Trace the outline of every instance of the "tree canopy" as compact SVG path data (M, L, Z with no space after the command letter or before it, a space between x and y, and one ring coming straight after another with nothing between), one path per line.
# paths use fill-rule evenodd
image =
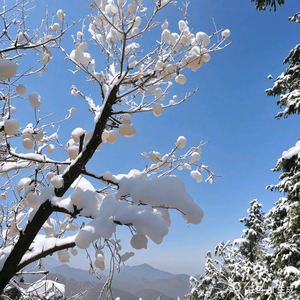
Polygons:
M91 273L105 269L105 255L110 254L110 276L106 285L109 293L110 286L109 282L115 269L134 255L134 252L122 252L121 242L117 237L117 226L126 226L131 234L130 245L137 250L147 248L148 239L159 245L168 233L171 223L169 209L177 210L187 224L199 224L203 217L203 211L188 193L182 180L173 173L177 170L188 170L195 181L202 182L204 175L206 181L211 183L216 175L201 161L201 152L205 142L184 151L187 139L180 135L169 152L162 155L159 151L143 152L147 164L143 170L132 169L126 174L114 174L99 167L99 173L89 171L87 164L102 147L112 147L120 137L131 138L136 133L133 116L138 113L152 112L156 117L162 116L162 111L182 104L199 90L188 92L181 100L174 94L168 102L162 102L172 93L172 84L183 85L188 81L185 75L187 68L195 72L211 59L211 54L228 46L227 39L231 33L228 29L207 33L190 29L188 25L187 3L181 8L182 14L176 32L170 32L167 20L160 25L155 17L163 10L177 5L171 0L154 1L149 9L142 0L127 1L123 0L95 0L87 3L90 13L73 39L72 49L69 53L63 45L64 38L74 24L61 8L51 18L48 13L38 29L30 29L27 24L28 14L33 8L31 2L22 1L3 6L3 11L0 15L5 30L0 36L1 123L0 128L0 173L5 180L1 187L1 198L4 202L0 206L1 227L0 270L0 294L14 286L26 297L30 297L36 290L62 295L64 289L59 285L44 279L42 288L39 282L27 289L17 284L13 276L26 274L26 266L56 252L60 262L68 262L71 254L76 256L79 249L93 248L93 255L89 256ZM26 77L42 76L51 65L51 61L58 51L62 52L71 65L73 74L82 73L88 83L98 85L98 91L95 95L75 85L70 86L72 96L79 96L85 104L85 110L89 115L90 127L84 125L85 113L71 106L63 120L48 121L54 114L45 112L41 104L44 100L42 84L27 88L22 80ZM32 110L30 123L24 124L17 118L18 99L23 99ZM70 132L71 140L61 141L59 128L74 118L75 114L82 116ZM144 47L147 42L144 34L161 25L158 39L151 47Z
M277 8L277 4L278 5L280 6L285 3L285 0L251 0L251 2L255 2L256 6L256 9L261 11L262 10L266 10L270 5L270 12L273 9L275 12Z

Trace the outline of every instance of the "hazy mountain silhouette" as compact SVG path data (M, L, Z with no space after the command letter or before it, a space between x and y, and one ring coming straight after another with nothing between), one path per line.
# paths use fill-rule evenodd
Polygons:
M55 273L60 274L67 278L67 279L72 278L79 282L82 281L88 281L95 284L99 283L99 280L97 279L95 275L89 273L88 271L76 268L70 267L66 264L61 264L61 265L54 267L49 270L50 273ZM102 276L101 274L101 280L100 282L105 282L107 278L107 276Z
M48 270L54 267L56 267L62 265L62 263L58 261L58 260L51 256L47 256L47 257L42 259L42 262L45 269Z
M178 296L182 299L183 299L183 297L186 293L189 287L189 280L188 282L189 277L187 274L186 280L183 280L182 277L178 277L167 279L162 279L151 281L146 284L145 283L137 285L140 290L150 289L155 290L159 292L175 299L177 299L177 295Z
M161 279L170 279L175 277L176 275L155 268L147 264L140 264L142 265L134 266L127 266L124 268L122 268L121 273L123 271L127 273L129 273L137 277L145 278L149 281L151 281Z
M121 267L120 273L115 272L115 273L112 285L114 293L114 297L119 297L123 300L133 300L141 298L144 300L150 300L157 299L160 294L161 296L161 300L168 300L172 297L176 299L178 295L182 300L184 295L189 290L189 275L183 274L174 274L157 269L147 264L141 264L143 265ZM70 267L65 264L61 264L50 269L50 274L57 276L59 282L62 280L68 291L69 296L72 290L72 294L82 291L87 288L91 284L95 285L89 290L86 300L92 300L97 299L102 288L107 278L107 276L102 273L98 274L102 277L99 281L95 276L84 270ZM103 294L103 300L105 297Z
M79 282L71 278L68 279L63 276L59 274L50 274L48 278L52 280L56 280L60 283L64 284L66 288L66 296L69 297L78 294L78 293L86 291L86 295L84 299L87 300L97 300L103 287L104 283L98 283L92 286L90 282L85 281L81 282ZM112 288L112 293L113 291L114 298L119 297L123 300L138 300L139 298L135 295L125 291L117 289L118 288ZM106 299L106 291L104 291L102 298L102 299ZM143 299L146 300L148 299Z

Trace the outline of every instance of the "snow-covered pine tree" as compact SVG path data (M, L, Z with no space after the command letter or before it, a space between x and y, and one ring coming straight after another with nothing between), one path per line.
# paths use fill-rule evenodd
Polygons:
M268 255L268 263L271 271L276 278L276 285L277 297L280 299L300 299L298 294L300 287L300 185L299 177L300 171L300 141L298 141L295 146L284 152L273 170L281 173L279 177L280 182L275 185L270 185L266 187L273 191L277 191L285 193L285 197L281 197L267 215L269 222L268 226L270 231L269 237L270 243L270 247L275 251ZM268 96L281 96L276 105L285 110L279 112L276 116L277 120L282 116L287 118L290 114L300 114L300 44L297 44L290 52L283 62L284 64L288 63L288 68L279 76L274 81L274 86L266 91ZM299 23L300 12L288 19ZM273 78L270 74L269 78Z
M242 238L246 240L240 245L240 250L243 255L252 262L260 260L265 256L266 252L264 239L268 236L265 229L264 218L265 220L264 213L262 210L262 204L257 203L259 202L255 199L250 202L250 208L246 211L248 212L248 216L241 219L240 218L240 222L244 223L246 229L243 230Z
M278 161L274 171L282 172L279 178L280 182L275 185L271 185L267 187L271 190L275 190L285 193L287 197L281 197L267 215L269 234L269 246L275 250L266 257L270 274L274 279L270 288L275 299L300 299L297 291L300 286L300 243L299 239L300 235L300 209L299 196L300 189L299 174L300 142L298 141L295 147L283 152L282 156ZM277 103L280 109L283 108L275 117L278 119L283 117L287 118L290 114L300 114L300 44L297 44L290 52L288 56L284 59L283 64L288 64L288 68L279 76L274 81L273 87L266 90L267 96L281 96ZM269 5L276 11L276 0L256 0L256 9L263 10ZM288 19L299 23L300 11ZM279 5L284 4L284 1L277 1ZM270 74L267 78L274 79Z
M300 187L299 177L300 171L299 157L300 149L300 141L298 141L295 147L290 148L288 151L284 151L282 156L273 171L281 171L279 184L267 186L272 190L276 190L285 193L287 197L281 197L275 204L268 214L270 234L269 233L270 246L275 251L268 255L269 266L273 273L278 277L279 289L288 292L284 294L282 299L290 299L284 297L291 297L291 289L299 288L300 284L300 211Z
M215 259L212 259L211 251L207 251L205 269L205 275L200 276L199 280L193 277L190 278L190 283L192 287L191 292L185 296L190 299L204 300L207 299L230 299L234 298L239 299L243 299L245 292L245 283L249 281L249 274L245 271L251 269L247 266L247 262L241 254L238 247L229 241L227 243L221 242L215 248Z
M294 15L291 17L289 17L290 22L291 21L294 21L298 23L300 23L300 11L298 12Z
M266 90L268 96L280 96L280 98L277 102L278 108L284 108L284 110L279 112L276 116L277 120L284 115L285 119L288 115L300 113L300 44L297 44L290 52L288 56L284 59L283 64L289 64L288 68L279 76L275 79L273 87ZM291 21L299 22L300 11L293 16L288 19ZM268 78L273 79L270 74Z
M195 300L242 299L264 299L265 296L269 297L273 297L274 291L271 287L273 279L272 274L270 274L265 263L265 256L264 239L266 235L264 223L264 214L262 211L262 206L256 199L250 202L250 207L247 211L249 215L241 220L247 228L243 232L242 237L231 242L224 243L223 241L215 247L215 259L213 260L210 250L206 255L205 274L200 276L199 280L193 277L190 278L191 287L191 292L186 295L186 298Z
M251 2L256 2L256 9L259 10L266 10L266 7L270 5L271 5L270 12L272 9L273 8L275 12L277 3L280 7L283 3L284 5L284 0L251 0Z

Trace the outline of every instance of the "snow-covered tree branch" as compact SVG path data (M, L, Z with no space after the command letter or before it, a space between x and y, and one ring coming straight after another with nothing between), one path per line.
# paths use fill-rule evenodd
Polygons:
M0 173L6 181L1 184L1 199L5 201L0 206L1 229L0 268L0 295L16 274L21 272L29 263L57 252L60 262L68 261L70 256L67 249L72 248L71 253L77 255L76 247L87 250L92 244L96 251L96 260L91 263L92 268L105 269L103 247L109 247L116 265L127 260L133 252L121 253L120 241L113 238L118 226L126 225L132 234L131 246L136 249L147 248L148 238L159 245L167 234L171 223L169 209L178 210L187 223L200 224L204 213L188 193L182 180L171 174L178 170L189 169L191 177L200 183L205 173L210 184L216 175L201 161L201 150L205 142L182 153L187 138L180 136L169 153L162 155L156 150L141 154L150 163L143 171L128 170L128 174L114 174L99 167L97 174L87 170L87 164L101 147L113 147L120 135L130 139L136 132L133 122L134 113L151 112L158 117L162 115L164 109L175 107L189 99L197 90L189 92L181 100L174 94L168 103L164 104L165 98L170 97L173 84L185 85L187 79L184 71L189 68L196 71L211 59L211 54L228 46L229 30L218 30L209 35L203 32L192 33L187 22L187 2L181 9L183 16L179 21L177 32L170 32L167 19L161 26L161 35L150 50L143 46L146 34L160 24L155 19L161 10L177 5L172 0L153 1L99 0L89 1L90 12L74 40L74 48L69 54L64 45L64 38L71 26L77 26L60 8L51 19L46 12L46 18L37 29L33 30L27 26L27 19L32 3L20 0L11 6L4 5L0 17L4 25L0 38L0 83L2 87L0 96L2 101L0 131ZM57 52L62 52L73 67L72 73L83 73L87 81L99 85L99 95L88 95L78 86L71 86L71 94L82 98L87 104L87 110L91 112L94 127L90 130L75 126L69 141L63 141L59 134L59 126L71 121L77 110L71 107L65 117L54 122L47 121L54 114L42 115L40 89L28 91L22 81L25 76L42 75L51 65L51 60ZM35 110L30 124L24 124L15 115L19 98L24 99ZM94 47L100 49L95 57L87 51ZM85 217L87 224L80 225L79 217ZM97 187L93 186L89 178L95 179ZM103 71L98 68L103 62L105 66Z

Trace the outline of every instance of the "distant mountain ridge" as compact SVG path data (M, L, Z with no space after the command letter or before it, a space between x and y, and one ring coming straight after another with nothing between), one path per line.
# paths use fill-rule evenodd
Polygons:
M143 265L121 267L121 271L119 273L115 273L112 285L115 297L119 297L123 300L133 300L141 298L144 300L156 300L160 294L161 296L161 300L170 300L172 296L175 300L179 296L181 300L189 288L189 280L190 276L185 274L174 274L157 269L147 264L141 264ZM93 275L88 272L88 271L71 267L65 264L61 264L50 269L49 272L51 275L56 275L58 279L64 281L66 285L72 285L73 295L76 291L76 288L82 287L82 284L86 287L88 283L93 284L93 286L89 292L86 299L91 300L97 299L105 281L107 280L107 276L100 272L101 279L99 280ZM104 295L102 299L106 299Z
M135 276L144 278L150 281L161 279L170 279L175 277L176 275L173 274L168 272L157 269L147 264L140 264L142 265L134 266L126 266L123 270L124 272L129 273Z
M88 272L88 271L77 268L75 268L71 267L66 264L62 264L62 265L57 266L50 269L49 272L52 273L59 274L63 276L68 279L72 278L79 282L84 281L88 281L91 283L95 283L96 285L99 281L96 277ZM107 277L105 275L105 281Z

